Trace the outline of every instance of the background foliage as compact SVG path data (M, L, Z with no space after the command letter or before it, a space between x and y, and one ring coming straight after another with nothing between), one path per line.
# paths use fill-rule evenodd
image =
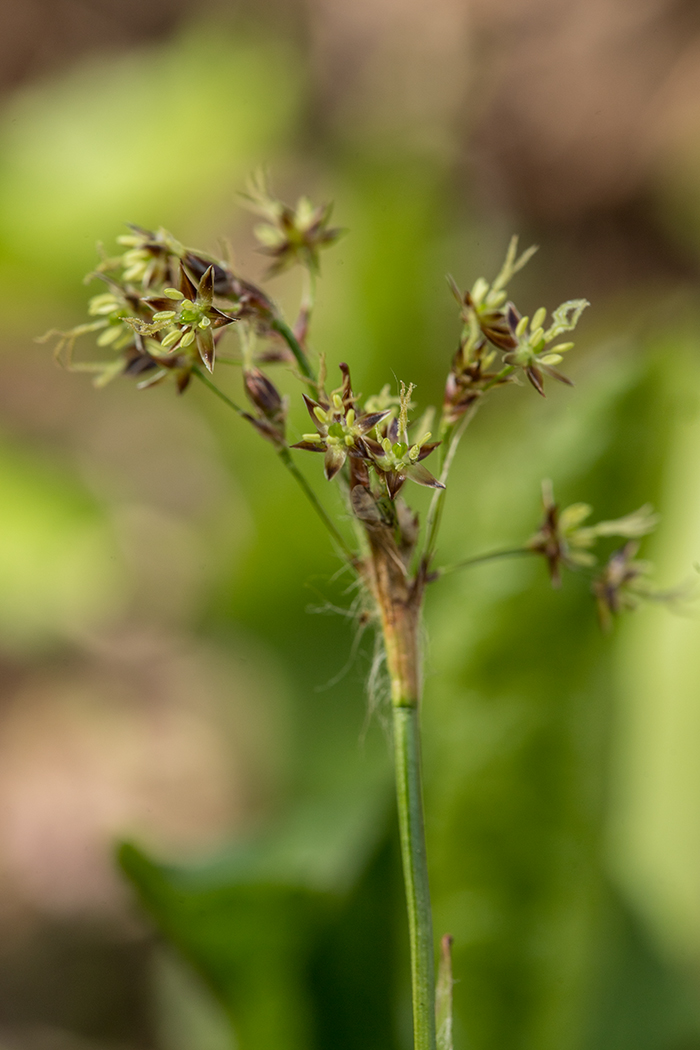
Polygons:
M7 96L0 120L0 266L4 288L0 439L1 863L4 939L0 962L1 1040L9 1046L110 1045L296 1050L406 1047L409 1034L407 962L387 744L379 711L368 721L363 689L373 644L342 612L352 601L324 535L268 448L198 389L177 400L169 387L140 393L120 381L97 393L82 378L58 372L33 336L81 317L96 240L111 242L125 220L170 227L181 240L214 249L219 235L232 238L239 268L262 272L236 193L255 164L268 162L282 196L334 197L337 221L351 231L325 259L314 345L327 350L331 369L348 358L359 390L413 380L421 403L437 400L458 332L445 272L464 284L495 269L513 228L543 248L513 289L518 302L549 306L579 294L591 299L571 363L576 390L506 390L477 418L454 471L440 552L446 562L528 536L539 520L539 480L550 476L563 503L586 500L606 519L653 500L663 518L647 548L663 586L690 577L699 556L697 238L697 138L681 102L690 97L692 41L676 51L654 93L656 113L675 113L674 138L648 139L646 164L614 182L601 147L577 182L555 149L557 117L541 105L540 151L523 149L518 184L505 142L524 137L518 96L566 84L573 113L585 113L590 64L564 78L554 46L556 23L542 23L548 66L507 36L511 66L492 61L486 88L476 75L490 52L487 18L474 3L470 34L418 40L427 12L393 12L362 67L354 50L376 18L361 8L347 42L346 86L329 76L343 16L319 4L305 32L266 9L254 19L226 9L193 15L128 52L98 52L27 80ZM428 831L437 930L454 933L458 1048L688 1050L700 1045L700 844L698 812L697 620L646 607L602 638L584 577L568 577L562 593L552 593L540 564L484 565L436 584L429 598L425 722ZM588 26L594 39L618 40L624 5L609 3ZM144 923L112 871L112 843L129 838L119 858L151 920ZM414 82L390 46L392 18L400 19ZM299 292L293 274L270 287L290 308ZM636 66L620 66L630 99L643 67L643 48ZM609 122L619 115L619 91L609 85L603 108ZM441 17L461 27L462 10L444 3ZM568 5L562 4L560 47L566 55ZM495 28L513 30L506 8Z

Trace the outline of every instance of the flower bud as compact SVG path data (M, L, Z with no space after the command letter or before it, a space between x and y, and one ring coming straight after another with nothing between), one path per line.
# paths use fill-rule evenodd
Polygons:
M253 367L244 371L244 382L246 393L251 402L259 409L263 416L269 419L278 419L283 410L283 404L281 396L274 385L258 367Z

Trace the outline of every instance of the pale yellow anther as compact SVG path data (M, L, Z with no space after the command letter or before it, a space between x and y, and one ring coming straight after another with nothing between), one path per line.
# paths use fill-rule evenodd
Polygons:
M101 333L97 339L97 345L101 347L109 345L117 340L122 333L121 328L116 326L110 326Z
M521 338L525 332L528 326L529 321L529 317L525 316L519 322L516 328L515 334L517 338Z
M181 331L172 331L165 336L161 344L164 349L168 349L172 348L175 344L179 342L181 335Z
M139 263L124 271L123 278L125 281L136 279L142 276L145 271L145 263Z
M112 293L105 293L93 297L90 301L89 308L89 313L92 315L109 314L118 308L118 304Z
M546 317L546 309L542 307L538 309L533 317L531 325L531 330L534 331L539 328L542 327Z
M476 307L480 304L489 289L489 286L485 279L480 277L477 280L471 290L471 298Z

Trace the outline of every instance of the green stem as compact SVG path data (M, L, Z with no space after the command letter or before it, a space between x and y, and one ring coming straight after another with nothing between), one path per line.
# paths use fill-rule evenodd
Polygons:
M393 707L393 719L396 785L403 868L410 936L414 1039L414 1050L436 1050L434 945L427 865L422 796L419 709L417 703L395 703Z
M426 539L423 557L424 563L428 563L433 554L443 508L446 488L434 489L426 520ZM450 427L444 437L449 437L448 449L443 462L439 478L442 484L446 485L449 472L461 438L477 411L478 401L466 412L458 428Z
M449 439L448 449L438 479L445 485L450 468L463 433L473 418L479 406L478 399L465 414L459 426L455 429L454 425L446 427L442 433L443 444ZM446 489L434 490L426 521L426 542L423 555L423 563L428 564L432 556L443 509ZM512 374L515 370L515 366L507 365L484 387L484 393L497 385Z
M303 490L307 498L335 541L348 559L351 564L355 562L355 555L335 526L306 479L295 464L287 447L281 447L278 453L281 460Z
M516 371L515 365L507 365L496 374L491 381L484 386L484 393L496 386Z
M507 549L493 551L482 555L475 556L435 570L437 576L441 577L461 569L498 559L513 556L526 555L534 553L529 547L520 547L519 548Z
M304 350L296 338L292 330L283 319L278 317L272 321L271 327L280 334L285 341L295 357L301 373L310 383L315 385L315 376Z
M367 529L367 540L370 553L363 566L365 577L376 601L384 644L387 668L391 684L395 758L395 774L404 881L409 925L414 1035L414 1050L436 1050L434 949L422 801L419 708L422 682L420 641L421 631L420 622L424 580L422 571L416 579L409 578L400 559L379 530Z
M283 446L277 450L279 458L298 484L335 541L351 563L355 563L355 555L337 529L304 476L296 466L287 447ZM229 407L246 420L250 420L250 414L240 407L219 388L208 377L199 367L195 366L193 372L201 382Z
M193 374L211 391L221 400L241 417L246 418L249 414L239 406L208 378L208 376L196 365L192 370Z

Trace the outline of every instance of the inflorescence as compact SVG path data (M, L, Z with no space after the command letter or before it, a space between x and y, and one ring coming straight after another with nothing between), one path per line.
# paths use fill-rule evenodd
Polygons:
M402 385L395 395L388 386L363 401L353 390L348 364L340 364L340 386L327 393L324 358L316 370L310 363L307 335L321 251L335 243L344 231L329 225L331 206L315 207L305 196L292 208L271 195L264 177L258 176L250 183L246 201L265 221L255 229L264 253L272 259L269 276L297 264L306 271L307 287L296 324L289 326L272 298L256 284L235 274L228 262L185 247L164 229L150 231L134 225L118 241L123 251L103 259L87 279L100 281L104 288L89 300L89 321L57 335L56 356L69 369L91 372L98 387L121 375L134 378L140 390L173 379L180 394L186 390L194 374L212 387L278 451L338 540L340 535L293 462L289 449L322 453L326 479L339 479L361 536L395 563L406 578L427 582L441 574L430 566L449 467L464 429L488 393L524 378L544 397L546 378L573 385L557 367L574 344L565 337L574 330L588 304L584 298L564 302L548 317L544 306L525 317L508 298L507 286L537 250L534 246L518 256L516 237L511 240L503 267L491 284L481 277L463 293L452 278L447 279L459 304L462 329L448 373L436 441L429 432L434 410L411 424L413 386ZM504 553L538 554L546 561L553 586L560 586L562 569L587 569L596 562L591 548L603 537L621 537L627 541L592 580L592 589L604 627L619 612L654 594L648 583L648 564L635 560L639 538L650 532L658 521L648 505L618 520L585 525L592 508L579 503L560 511L546 482L543 487L544 518L537 532L521 547ZM313 428L294 444L287 444L288 401L260 365L286 365L308 389L302 394ZM218 358L240 364L250 411L240 409L208 380ZM418 519L399 496L407 480L434 490L426 525L427 540L420 552ZM79 336L94 335L97 346L111 355L106 361L76 361L73 350ZM228 329L238 333L238 350L220 348ZM354 556L342 540L347 559L361 572L362 554ZM423 463L438 449L434 473Z

